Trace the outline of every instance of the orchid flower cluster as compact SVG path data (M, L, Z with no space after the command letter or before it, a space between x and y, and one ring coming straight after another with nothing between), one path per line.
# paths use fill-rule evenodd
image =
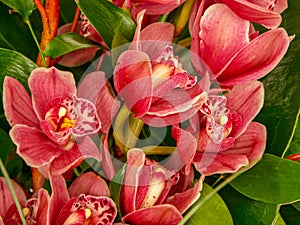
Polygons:
M31 168L40 175L41 185L30 194L15 181L11 181L22 210L22 215L18 211L7 182L0 177L0 224L22 224L22 216L26 221L27 225L116 224L155 224L166 225L179 224L191 207L200 197L205 181L252 168L263 156L266 146L267 130L263 124L253 121L263 107L264 101L264 84L259 80L273 70L285 55L293 38L281 26L281 14L287 7L287 0L197 0L193 1L175 0L162 1L150 0L120 1L109 3L129 13L136 25L133 38L130 42L109 51L110 46L89 20L89 16L82 13L75 32L93 42L93 46L67 53L46 68L40 66L32 70L28 80L28 88L7 73L3 82L3 105L5 116L11 128L9 135L16 147L16 153ZM188 49L175 42L183 31L183 27L175 26L176 22L168 22L160 20L162 14L169 15L182 6L182 17L186 17L186 32L190 34ZM87 70L79 82L70 71L58 68L76 67L88 63L99 54L99 49L101 45L100 58L93 65L93 71ZM67 24L58 29L59 36L69 31L71 24ZM260 34L256 29L258 25L266 30ZM89 164L85 170L77 169L84 164ZM44 180L48 180L48 189L44 184Z

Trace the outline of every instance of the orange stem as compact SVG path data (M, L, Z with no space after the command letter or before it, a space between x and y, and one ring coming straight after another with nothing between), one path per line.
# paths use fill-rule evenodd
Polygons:
M80 15L80 11L79 7L77 7L75 13L72 24L70 32L75 32L78 22L79 17Z
M45 179L38 170L37 168L31 168L32 173L33 185L34 192L37 192L41 187L42 189Z

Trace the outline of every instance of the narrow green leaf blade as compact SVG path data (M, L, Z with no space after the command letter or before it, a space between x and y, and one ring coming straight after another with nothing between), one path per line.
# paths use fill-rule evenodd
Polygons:
M46 56L50 56L54 58L64 55L68 53L76 50L94 47L99 47L95 42L76 33L66 33L56 37L52 40L50 42L45 49L44 54Z
M27 21L29 16L31 15L35 7L34 2L29 0L1 0L1 2L2 2L13 9L20 13L23 17L24 21Z
M230 183L235 189L244 195L252 199L272 204L285 204L289 203L294 202L300 199L300 163L295 162L290 160L280 158L270 154L265 154L262 160L254 167L250 170L247 171Z
M233 221L232 220L231 215L226 205L222 199L218 194L215 194L215 195L205 202L205 204L197 210L197 212L193 214L193 215L187 223L187 225L199 225L197 224L206 225L216 224L220 225L224 224L225 225L233 225ZM208 185L209 184L204 183L203 190L201 191L201 195L199 201L210 193L213 192L214 189Z
M12 50L4 49L0 48L0 69L1 67L0 74L0 93L2 93L3 89L3 84L4 78L5 76L9 76L13 77L18 80L26 87L28 87L27 82L28 78L31 73L33 69L37 68L37 65L29 59L23 55L17 52Z
M221 196L225 202L228 208L231 213L235 225L268 225L272 224L277 212L277 204L271 204L253 200L248 198L236 191L230 186L227 186L219 192Z
M78 0L77 4L83 13L88 19L98 32L108 46L111 47L113 38L114 38L116 30L122 34L127 40L131 40L134 34L135 28L135 24L129 16L123 11L110 2L106 0Z

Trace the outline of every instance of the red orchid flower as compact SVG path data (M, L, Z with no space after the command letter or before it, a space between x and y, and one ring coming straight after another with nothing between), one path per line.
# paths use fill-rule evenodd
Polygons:
M121 212L123 216L122 221L129 224L157 224L164 225L177 224L182 218L181 214L185 212L187 208L199 198L204 177L201 178L194 187L192 187L193 173L188 176L181 174L181 177L178 172L166 169L157 163L146 158L144 152L140 149L130 149L127 154L128 164L126 170L124 181L121 191L120 200L119 200Z
M207 176L217 173L234 173L242 167L249 165L252 162L259 160L262 156L265 149L266 141L266 129L262 124L252 121L262 107L263 103L264 90L262 83L256 81L243 85L236 86L224 96L210 96L207 102L202 108L199 114L200 127L204 127L197 133L198 137L198 147L193 162L196 169L202 174Z
M231 86L244 83L261 78L271 71L279 62L282 59L288 48L290 40L289 36L283 28L277 28L266 32L257 36L254 31L249 21L242 19L233 12L229 7L224 4L214 4L206 9L202 17L197 15L194 23L191 22L191 29L195 28L195 32L192 30L192 42L191 51L201 58L209 67L212 71L211 80L217 79L221 86ZM201 75L203 69L198 66L197 62L192 57L193 65ZM202 12L204 6L198 8Z
M191 117L202 105L206 100L206 94L196 82L196 77L189 75L182 65L178 57L174 56L173 49L168 43L174 35L168 31L172 30L174 34L174 27L167 23L155 23L139 32L141 19L139 20L134 40L129 49L121 54L114 71L114 82L115 88L119 95L123 98L126 105L135 115L135 117L139 118L149 125L159 127L179 123ZM159 36L160 33L164 34L161 39ZM156 32L151 33L156 28ZM164 32L166 29L169 33Z
M236 14L242 18L251 22L256 22L261 24L267 28L271 28L272 29L278 27L281 23L282 19L280 14L288 7L287 0L219 0L216 2L222 2L232 9Z
M10 134L13 141L17 146L17 152L25 161L31 167L39 168L43 172L48 171L45 166L51 165L50 172L57 175L64 173L71 167L75 166L87 157L92 157L101 161L101 156L95 144L88 135L97 133L102 126L97 114L95 105L89 101L76 96L76 90L75 81L71 73L60 71L53 67L49 69L41 68L33 70L30 76L28 82L32 97L31 98L23 86L16 79L6 76L4 82L3 101L6 118L12 127Z

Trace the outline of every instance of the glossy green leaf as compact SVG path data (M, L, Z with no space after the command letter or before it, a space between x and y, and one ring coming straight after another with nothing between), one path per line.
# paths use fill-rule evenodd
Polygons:
M76 33L66 33L56 37L52 40L50 42L45 49L44 54L46 56L50 56L54 58L64 55L68 53L76 50L94 47L100 47L95 42Z
M2 2L16 11L20 13L23 17L24 21L27 21L29 16L31 15L35 7L34 2L35 1L25 0L1 0L1 2Z
M297 203L293 203L292 206L298 210L300 214L300 202L295 202Z
M220 225L224 224L225 225L229 225L233 224L232 218L230 213L226 205L222 199L218 194L215 194L215 195L205 202L205 204L200 207L193 215L187 223L189 225L199 225L197 224L205 225L209 225L213 224ZM206 196L213 192L213 188L208 185L209 184L204 183L203 190L201 191L201 195L199 201Z
M78 0L77 3L79 7L83 13L88 19L98 32L108 46L111 47L114 36L116 31L121 32L124 37L128 40L132 40L134 34L135 28L135 24L130 17L130 16L110 2L106 0Z
M300 90L300 38L299 40L300 33L299 18L300 5L298 0L288 0L289 7L283 14L283 20L281 26L285 28L290 35L296 34L296 36L290 45L288 52L276 68L262 80L265 88L265 101L264 106L260 114L258 115L257 120L267 126L267 152L280 156L282 155L288 143L293 132L293 128L295 124L297 114L300 107L300 100L299 96Z
M232 216L235 225L271 225L276 215L277 209L277 204L271 204L253 200L242 195L231 187L227 186L219 192L221 196L225 202Z
M235 189L244 195L252 199L272 204L285 204L293 202L300 200L300 163L295 162L290 160L280 158L276 156L269 154L265 154L263 158L256 166L242 174L230 183Z
M17 13L9 13L9 7L5 6L4 4L0 3L0 13L1 17L0 22L0 48L4 48L11 49L17 51L34 60L35 60L37 56L38 50L33 38L27 25L23 21L21 16ZM32 20L32 25L34 29L37 36L41 33L40 14L39 16L37 11L31 16Z
M283 219L279 213L278 213L275 219L273 224L276 225L286 225L285 221Z
M0 157L3 163L4 162L5 162L11 146L12 146L12 142L9 136L4 130L0 129Z
M3 89L3 84L4 78L5 76L9 76L13 77L18 80L26 87L28 87L27 82L28 78L31 73L33 69L37 68L37 65L29 59L23 55L15 51L6 49L1 49L0 47L0 69L1 67L0 74L0 93L2 93Z
M74 0L62 0L64 1L60 1L60 18L61 18L60 22L64 23L62 24L72 23L74 16L77 4L76 6L76 4Z

